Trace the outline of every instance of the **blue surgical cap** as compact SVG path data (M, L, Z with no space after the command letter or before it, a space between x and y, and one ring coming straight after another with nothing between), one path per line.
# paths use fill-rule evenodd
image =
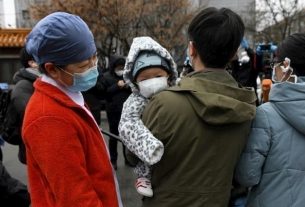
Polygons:
M52 62L58 65L65 65L80 62L88 59L96 53L96 48L93 35L85 22L78 16L63 12L56 12L47 16L38 22L27 37L26 46L27 52L32 55L38 64L42 64L48 62Z

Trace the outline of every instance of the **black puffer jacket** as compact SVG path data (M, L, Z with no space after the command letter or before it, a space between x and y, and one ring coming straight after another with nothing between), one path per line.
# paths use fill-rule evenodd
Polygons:
M30 72L26 69L22 68L14 75L13 81L15 85L11 95L11 100L10 105L8 109L9 116L8 117L8 125L9 129L13 134L8 142L12 144L19 145L19 152L18 156L20 161L25 164L26 162L25 152L25 148L21 138L21 134L22 122L26 106L30 98L34 91L33 83L38 76Z

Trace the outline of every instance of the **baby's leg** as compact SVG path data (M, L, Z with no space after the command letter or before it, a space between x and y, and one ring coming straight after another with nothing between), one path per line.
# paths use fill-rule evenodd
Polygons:
M134 169L134 171L137 176L137 178L144 178L142 177L149 179L150 181L151 177L151 166L148 165L141 161L140 160Z
M152 197L153 196L153 192L150 179L151 179L151 166L148 165L143 162L139 162L135 168L134 171L135 172L137 176L136 187L138 193L140 194L148 197Z

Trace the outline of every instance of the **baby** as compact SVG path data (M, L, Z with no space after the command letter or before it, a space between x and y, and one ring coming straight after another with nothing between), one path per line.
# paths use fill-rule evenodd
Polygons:
M144 125L141 119L141 116L144 109L150 98L155 94L175 84L177 76L176 64L168 51L159 44L149 37L138 37L133 40L126 62L124 70L124 78L127 84L129 84L132 90L132 93L124 104L119 127L119 131L123 144L141 160L137 165L135 169L137 176L136 186L137 192L148 197L153 197L153 192L150 180L151 176L151 166L161 160L164 150L164 146Z

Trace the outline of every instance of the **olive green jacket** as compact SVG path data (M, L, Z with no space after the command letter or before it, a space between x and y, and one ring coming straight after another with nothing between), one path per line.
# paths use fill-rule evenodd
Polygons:
M239 87L235 80L225 70L216 70L218 71L200 72L194 73L188 77L183 78L178 85L160 93L153 97L145 109L143 116L143 122L164 145L164 154L161 160L152 167L152 184L155 195L151 198L143 198L143 207L227 207L230 195L233 172L243 148L250 130L251 121L254 117L256 96L253 90Z

